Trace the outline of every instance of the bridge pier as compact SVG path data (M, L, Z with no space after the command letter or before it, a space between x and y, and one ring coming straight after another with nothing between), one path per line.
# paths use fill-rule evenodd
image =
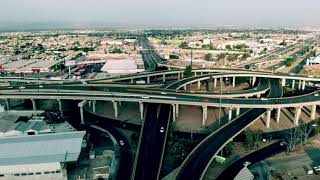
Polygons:
M179 115L179 104L175 104L175 110L176 108L175 114L176 112L176 117L180 116Z
M310 119L313 120L316 118L316 111L317 105L312 105L311 110Z
M298 90L301 90L302 86L302 83L300 79L298 85Z
M267 111L266 118L266 128L269 128L270 127L271 113L272 109L268 109Z
M32 103L33 112L34 111L38 110L37 109L36 106L36 102L35 99L31 99Z
M119 113L118 115L118 110L119 106L118 108L118 102L116 101L112 101L114 110L114 114L115 118L118 118Z
M281 112L281 108L277 108L276 118L276 122L279 123L280 121Z
M232 78L233 78L232 82L232 86L235 87L236 83L236 79L234 75Z
M202 109L202 126L205 127L207 122L207 110L208 110L207 106L204 106L203 104Z
M93 100L92 103L92 109L95 114L96 111L96 100Z
M87 100L84 100L78 103L78 107L80 108L80 116L81 124L85 124L83 110L84 106L87 104Z
M217 86L217 78L214 78L214 88L218 87Z
M257 98L260 98L261 96L261 94L259 92L257 95Z
M300 114L301 116L301 111L302 107L296 107L294 120L294 124L297 125L299 124Z
M63 113L62 104L61 100L59 99L57 99L58 103L59 111L61 113Z
M252 84L250 85L254 86L256 82L256 77L254 75L252 78Z
M295 86L295 80L292 80L292 90L294 90Z
M231 121L232 119L232 108L230 108L232 107L228 108L228 121Z
M201 90L201 81L198 81L197 84L197 89L200 90Z
M172 104L173 113L172 114L172 120L175 124L176 120L176 105L174 104Z
M6 109L7 111L10 110L10 106L9 101L8 99L4 99L5 101Z
M134 79L130 79L130 83L133 84L134 83Z
M239 116L240 114L240 108L238 106L236 109L236 115Z
M306 81L303 80L302 83L301 89L304 90L305 90Z
M166 81L166 77L164 73L162 76L162 81L165 82ZM178 81L179 79L179 73L178 75Z
M140 117L141 120L144 120L144 107L143 102L139 102L139 105Z
M186 92L187 89L187 85L184 85L183 88Z
M184 77L184 73L181 73L181 79L185 78ZM178 74L180 74L179 72ZM180 76L179 75L179 77L180 77ZM179 78L179 80L180 80L180 79Z
M150 82L150 76L147 76L147 84L151 83Z
M283 88L286 84L286 80L287 79L283 78L281 80L281 85Z

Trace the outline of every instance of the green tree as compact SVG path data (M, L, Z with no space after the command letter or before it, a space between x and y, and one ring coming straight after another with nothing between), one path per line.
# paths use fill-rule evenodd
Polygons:
M245 146L247 149L251 149L259 146L259 142L261 141L262 137L262 131L260 130L246 130L245 133L245 143L244 141Z
M246 60L247 58L251 57L251 55L247 53L244 53L241 57L242 60Z
M174 54L170 54L169 57L171 59L179 59L179 56Z
M225 57L229 54L227 53L221 53L217 55L217 58L218 60L225 59Z
M192 67L193 66L190 65L186 66L186 67L184 71L184 76L185 78L192 77Z
M204 55L204 60L208 61L212 60L212 54L209 53Z
M227 45L224 47L228 50L232 50L232 49L231 45Z
M182 41L178 47L184 49L188 49L189 47L188 48L188 43L185 41L183 41L183 43Z
M119 48L115 47L111 52L112 53L120 54L124 52Z

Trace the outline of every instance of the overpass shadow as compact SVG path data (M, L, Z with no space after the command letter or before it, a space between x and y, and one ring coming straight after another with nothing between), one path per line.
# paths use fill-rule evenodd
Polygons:
M305 151L306 155L310 158L311 161L309 169L310 167L310 169L315 166L319 166L320 164L320 150L319 148L311 147L310 148L306 148Z

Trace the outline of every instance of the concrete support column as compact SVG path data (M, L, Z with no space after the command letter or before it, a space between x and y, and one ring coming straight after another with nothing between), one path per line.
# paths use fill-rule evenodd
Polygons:
M144 118L144 109L143 102L139 102L139 107L140 115L140 119L143 120Z
M4 99L5 101L6 106L6 110L10 110L10 106L9 101L8 99Z
M181 73L181 79L185 78L184 77L184 73Z
M200 73L201 77L203 74L202 70Z
M269 128L270 127L271 113L272 109L268 109L267 111L266 118L266 128Z
M150 76L147 76L147 84L151 83L150 82Z
M185 90L187 90L187 86L186 88L187 85L184 85L183 88Z
M257 94L257 98L260 98L261 96L261 94Z
M80 110L80 116L81 124L85 124L84 119L83 108L81 105Z
M232 108L228 108L228 121L231 121L232 119Z
M281 108L277 108L276 118L276 122L279 123L280 121L281 112Z
M223 81L223 77L220 77L220 83L224 82Z
M281 80L281 85L282 87L285 86L286 82L286 80L287 79L283 78Z
M61 113L63 113L62 104L62 103L60 99L58 99L58 105L60 114Z
M239 116L240 114L240 108L238 106L236 109L236 115Z
M162 80L164 83L166 79L165 78L165 74L163 74L162 76ZM178 74L178 79L181 79L179 77L181 76Z
M114 110L114 114L115 118L118 118L118 102L116 101L112 101Z
M84 124L85 123L84 120L83 107L87 104L87 100L85 100L81 101L79 104L78 102L78 106L80 109L80 116L81 124Z
M234 88L236 84L236 79L234 75L233 77L232 84Z
M295 80L292 80L292 89L296 88L295 87Z
M33 110L36 111L37 110L36 106L36 102L35 99L31 99L32 103Z
M301 89L304 90L305 90L306 81L302 81L302 84Z
M296 125L300 124L299 123L300 115L301 115L301 111L302 107L297 107L295 112L294 123Z
M302 86L301 80L299 80L298 89L299 90L301 90L301 84Z
M316 118L316 111L317 105L312 105L311 110L310 119L313 120Z
M92 109L95 114L96 111L96 100L93 100L92 103Z
M214 78L214 88L218 87L217 86L217 78Z
M173 122L176 122L176 105L174 104L172 104L173 113L172 114L172 118Z
M131 79L130 82L132 85L134 83L134 79Z
M246 96L245 95L245 99L248 99L250 97Z
M202 106L202 126L205 127L207 122L207 108L208 110L207 106Z
M252 86L254 86L256 82L256 77L254 77L256 76L252 77Z
M179 104L176 104L175 106L176 110L175 114L176 112L176 117L180 116L179 115Z
M197 84L197 89L200 90L201 90L201 81L198 81Z

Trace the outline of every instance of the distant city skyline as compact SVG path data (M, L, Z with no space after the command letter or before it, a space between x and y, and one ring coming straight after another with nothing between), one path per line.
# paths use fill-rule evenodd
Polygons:
M184 0L163 0L159 1L149 0L135 0L137 1L123 0L112 1L108 0L76 0L55 0L0 0L0 28L18 24L45 23L67 24L71 26L92 25L110 25L115 24L123 26L127 25L182 26L238 26L257 27L261 26L266 27L284 27L293 26L297 27L308 26L318 26L320 23L320 12L318 9L320 2L315 0L307 0L303 1L295 0L271 0L267 1L253 0L200 0L196 1Z

